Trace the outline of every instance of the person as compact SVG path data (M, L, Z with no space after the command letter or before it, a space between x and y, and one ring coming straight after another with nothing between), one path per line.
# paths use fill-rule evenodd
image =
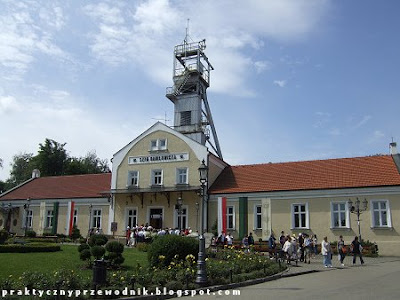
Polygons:
M314 258L316 257L314 256L318 254L318 239L316 234L315 233L312 237L312 242L313 250Z
M247 253L249 252L249 244L248 235L244 235L246 236L242 239L242 243L244 250L244 252Z
M341 266L344 266L344 259L346 255L346 252L345 243L341 234L337 243L337 247L339 256L339 261L340 259Z
M252 234L252 232L250 232L248 236L248 239L249 249L254 249L254 238Z
M296 248L295 242L296 244L296 239L294 238L292 239L290 235L287 235L286 240L282 248L282 251L285 253L287 262L289 265L291 260L296 253Z
M308 259L308 264L310 264L310 261L313 249L312 248L312 240L309 235L306 234L304 240L304 262L307 263L307 257Z
M131 229L130 238L129 246L134 247L136 247L136 227L134 227Z
M233 245L233 236L229 233L231 232L228 232L225 238L226 238L227 246L230 247Z
M275 257L276 257L276 239L272 230L268 241L269 251L269 255L271 259Z
M129 246L130 241L130 237L131 233L130 226L127 226L126 231L126 245Z
M301 262L304 261L304 238L302 233L299 233L298 242L298 249L300 258L299 259Z
M282 249L284 244L285 244L286 240L286 237L284 231L281 231L281 234L279 238L279 241L281 245L281 249Z
M353 255L353 266L356 262L356 257L359 256L361 264L364 264L364 261L362 257L362 248L361 244L358 239L358 236L355 236L355 237L351 244L351 247Z
M332 267L331 258L332 253L330 244L327 239L325 236L321 244L321 253L323 256L323 263L325 267Z

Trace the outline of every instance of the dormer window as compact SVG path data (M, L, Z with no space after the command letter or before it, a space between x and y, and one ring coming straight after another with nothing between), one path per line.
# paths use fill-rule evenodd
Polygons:
M160 151L167 150L167 140L165 139L158 139L154 140L151 140L150 145L150 151Z

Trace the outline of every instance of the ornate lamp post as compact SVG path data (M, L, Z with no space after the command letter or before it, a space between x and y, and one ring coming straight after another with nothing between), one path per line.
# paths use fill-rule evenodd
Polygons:
M182 196L180 196L177 198L176 211L177 209L178 221L178 228L180 232L182 229L182 216L181 218L182 213L182 209L183 201Z
M25 227L24 236L26 237L28 225L31 225L27 223L29 219L28 213L29 214L30 198L27 198L27 202L28 203L24 204L25 216Z
M202 163L198 169L199 171L201 187L201 195L202 199L201 212L200 228L199 243L199 249L197 265L197 272L196 283L202 286L204 286L207 282L206 264L205 259L205 242L204 231L205 207L206 189L208 177L208 168L205 164L205 162L203 159Z
M363 204L361 208L361 203L357 196L357 199L354 206L353 207L353 202L349 199L348 203L348 207L351 213L356 214L357 216L357 221L359 237L359 241L361 244L361 237L360 220L360 216L362 213L363 212L367 210L368 204L368 202L365 198L362 203Z

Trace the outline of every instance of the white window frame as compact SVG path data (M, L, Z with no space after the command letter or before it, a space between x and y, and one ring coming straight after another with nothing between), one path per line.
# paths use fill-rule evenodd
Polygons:
M186 211L184 212L186 213L180 214L179 215L177 209L174 209L174 228L179 228L178 223L179 225L178 218L180 218L182 223L182 218L185 218L183 224L185 226L181 227L181 230L188 228L188 205L182 205L181 209Z
M135 227L138 223L138 208L136 207L126 207L125 214L125 227L126 229L129 225L130 228ZM129 211L134 211L134 213L133 215L129 215ZM131 218L133 219L132 222L132 224L130 224L129 219ZM134 219L135 220L136 218L136 222L133 222Z
M73 218L72 226L74 226L78 227L78 210L79 209L75 208L74 207Z
M306 203L292 203L291 206L291 219L292 223L291 225L291 229L309 229L309 209L308 202L304 202ZM306 222L305 226L303 226L295 227L295 214L299 214L299 215L303 213L300 211L297 213L295 211L295 206L305 206L305 222ZM301 220L301 219L302 218L298 219Z
M350 212L348 208L348 203L345 201L331 201L331 210L330 208L331 214L331 228L334 229L350 228ZM338 218L341 222L340 213L343 212L340 208L339 205L344 205L345 220L345 224L344 226L340 224L339 225L335 225L334 222L334 214L337 213L339 214L339 218ZM334 209L334 205L337 204L339 209L336 212Z
M91 228L102 228L102 209L100 208L94 208L92 209L91 218ZM101 226L97 226L96 218L97 219L99 220L99 225ZM100 213L101 214L97 215L94 213L99 211Z
M162 186L163 184L163 170L161 169L155 169L151 170L151 185L154 186ZM161 177L160 181L161 181L160 183L156 183L156 172L160 172L161 173L160 177Z
M165 138L161 138L159 139L155 139L150 141L150 145L149 150L152 151L163 151L167 150L167 139Z
M261 230L262 228L262 205L261 205L257 204L259 205L254 205L254 212L253 217L254 215L254 230ZM260 219L260 226L256 226L258 225L258 216ZM260 208L260 212L257 212L257 208Z
M128 179L127 186L133 186L138 187L139 185L139 171L135 170L130 170L132 171L128 171ZM133 179L136 179L136 183L132 183Z
M184 168L176 168L176 184L180 185L181 184L188 184L188 168L186 167L182 167ZM182 183L180 179L184 176L185 176L185 179ZM182 174L184 173L180 173L180 171L185 171L184 175Z
M235 216L235 206L233 205L227 205L226 208L226 228L230 230L235 230L236 226L235 221L236 217ZM232 227L229 227L229 218L232 218ZM229 213L229 208L232 208L232 213Z
M47 209L46 211L45 226L43 227L47 228L51 228L53 227L54 219L54 210L52 209Z
M375 199L370 201L371 224L372 229L373 228L392 228L391 212L390 207L389 200L385 199ZM377 211L382 212L386 211L386 217L387 225L382 225L381 214L379 214L379 223L381 224L376 224L375 220L375 216L374 212ZM380 207L380 203L384 203L386 204L386 208L385 210ZM374 209L374 203L378 203L379 207L378 209Z

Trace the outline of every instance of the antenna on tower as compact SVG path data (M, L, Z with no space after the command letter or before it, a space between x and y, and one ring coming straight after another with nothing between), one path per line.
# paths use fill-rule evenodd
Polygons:
M169 119L167 119L167 114L165 111L164 116L164 118L152 118L153 120L162 121L163 121L165 125L167 125L167 121L172 121Z

